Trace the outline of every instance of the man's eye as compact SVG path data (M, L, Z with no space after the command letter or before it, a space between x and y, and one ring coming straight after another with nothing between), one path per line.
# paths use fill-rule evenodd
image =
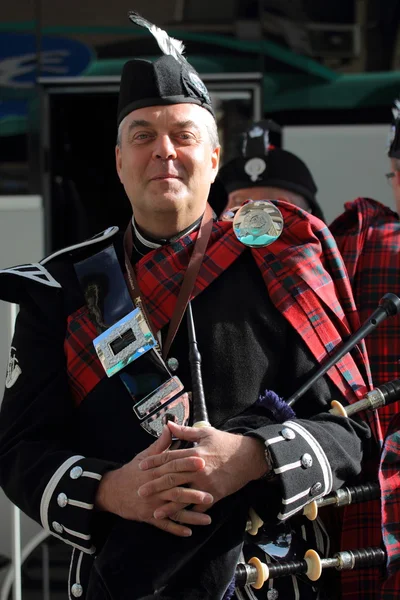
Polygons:
M181 133L179 134L178 135L179 139L184 140L190 140L194 139L194 138L193 134L187 133Z

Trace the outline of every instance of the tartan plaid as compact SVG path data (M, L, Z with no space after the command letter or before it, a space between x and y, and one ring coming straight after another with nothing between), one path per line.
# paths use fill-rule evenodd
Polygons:
M331 228L348 270L360 316L364 322L378 305L383 294L389 292L399 294L400 255L399 250L400 221L397 214L373 199L359 198L352 202L346 203L344 213L332 223ZM379 471L379 478L382 494L382 504L381 513L383 540L388 556L388 576L383 584L380 598L387 600L392 600L399 597L400 587L400 528L399 524L400 512L400 478L399 474L400 440L400 418L392 416L399 413L400 402L382 408L375 413L379 422L380 442L385 438ZM400 376L400 322L398 317L383 322L367 336L366 342L374 385L380 385Z
M84 306L68 317L67 324L67 330L64 345L64 349L66 357L70 388L76 404L79 405L90 392L106 375L104 369L99 360L93 344L93 340L98 334L95 327L90 318L87 307Z
M169 322L173 313L184 275L186 271L197 234L197 231L171 244L154 250L145 255L135 266L138 283L150 317L156 330L160 329ZM238 258L245 249L232 234L232 224L228 222L213 223L213 228L208 245L192 294L193 299L203 290Z
M335 243L327 227L317 218L305 216L303 212L288 204L280 202L279 207L285 219L285 227L279 239L270 246L252 250L272 300L276 306L299 332L318 361L330 354L335 348L359 323L346 272ZM151 319L156 329L161 329L171 318L197 233L195 232L172 245L153 250L137 263L136 272L139 285ZM237 239L229 222L219 222L214 224L208 247L191 297L196 297L246 249ZM367 388L359 370L364 373L365 380L369 378L368 364L364 347L362 343L354 354L356 361L348 354L331 369L328 374L350 403L362 397Z

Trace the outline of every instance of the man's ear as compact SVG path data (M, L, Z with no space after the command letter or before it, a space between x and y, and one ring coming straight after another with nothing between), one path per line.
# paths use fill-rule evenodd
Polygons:
M213 150L211 158L211 162L213 175L212 183L214 182L218 172L220 159L221 147L219 146Z
M120 148L117 144L115 148L116 169L119 178L121 182L122 183L123 183L122 178L122 159L121 150Z

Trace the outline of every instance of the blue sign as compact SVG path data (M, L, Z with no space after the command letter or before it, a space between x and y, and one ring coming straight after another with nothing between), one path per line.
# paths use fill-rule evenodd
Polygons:
M32 34L6 33L0 33L0 87L10 87L16 89L24 89L32 87L37 77L63 77L76 76L82 73L91 61L93 54L91 48L76 40L61 37L49 36L41 36L40 41L40 65L37 64L37 38Z
M24 129L28 106L28 99L32 97L34 85L37 78L60 77L69 77L81 75L91 62L94 54L91 48L79 41L62 37L50 36L45 35L40 38L40 62L38 66L37 40L34 34L0 32L0 134L9 135L13 133L13 123L17 124L15 133L20 133Z

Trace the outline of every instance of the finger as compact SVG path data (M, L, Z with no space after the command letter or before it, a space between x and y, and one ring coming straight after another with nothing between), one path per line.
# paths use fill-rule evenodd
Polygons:
M174 521L187 525L192 525L205 526L211 524L212 520L210 516L207 514L196 512L191 511L193 510L181 510L169 517Z
M160 499L166 502L184 504L184 505L195 504L206 505L206 509L213 503L214 499L210 493L186 487L178 487L168 490L158 495ZM164 516L170 516L180 508L175 505L175 509L173 506L168 512L166 512Z
M200 457L192 457L182 458L173 460L164 465L154 469L151 472L151 476L154 480L166 474L173 473L196 472L204 469L206 463L204 459Z
M192 534L192 530L184 525L182 525L171 520L167 519L162 520L150 519L149 523L162 530L177 536L180 537L190 537Z
M174 515L191 505L194 503L179 503L172 501L164 504L156 509L153 514L154 518L158 519L163 518L174 518ZM203 513L210 509L214 502L211 495L204 497L202 503L198 504L191 508L191 512Z
M139 496L145 498L173 488L185 485L191 482L193 474L189 472L190 473L168 473L154 480L147 482L138 488L137 492Z
M197 504L193 506L191 510L195 512L199 512L201 513L207 511L210 507L209 505L201 504Z
M200 428L190 427L178 425L169 420L167 424L173 436L179 439L192 442L199 442L203 438L209 435L211 427L204 427Z
M172 436L170 431L168 427L164 425L161 436L152 444L146 449L140 453L140 456L147 457L145 456L157 455L163 452L169 448L171 444L172 440Z
M159 467L167 464L175 460L190 457L195 457L198 452L195 448L187 448L189 449L174 450L166 451L160 454L155 455L147 457L139 463L139 467L141 470L145 470Z

